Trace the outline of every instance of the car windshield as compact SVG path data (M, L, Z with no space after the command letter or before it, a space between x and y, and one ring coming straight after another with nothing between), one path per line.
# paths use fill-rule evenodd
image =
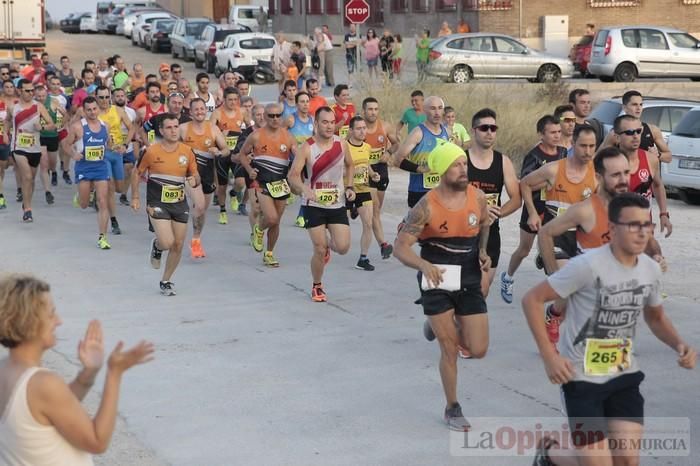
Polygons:
M214 41L219 42L221 42L225 40L229 35L239 32L245 32L248 30L239 29L235 30L231 29L228 29L224 30L217 30L215 33Z
M671 42L675 47L684 48L696 48L698 40L689 34L683 33L669 33L668 35Z
M275 43L274 39L264 38L251 38L239 42L240 49L270 49L274 47Z
M605 124L612 125L615 119L620 113L622 107L621 103L610 101L603 101L596 107L590 115L589 119L596 119Z
M162 31L168 33L172 32L175 22L173 21L158 21L154 27L160 31Z
M116 16L117 15L121 14L121 13L124 9L124 7L115 7L111 12L111 14Z
M700 111L689 111L685 116L674 129L672 134L680 136L695 138L700 138Z
M189 36L200 36L203 30L206 26L209 23L203 22L199 23L187 23L186 30L186 35Z

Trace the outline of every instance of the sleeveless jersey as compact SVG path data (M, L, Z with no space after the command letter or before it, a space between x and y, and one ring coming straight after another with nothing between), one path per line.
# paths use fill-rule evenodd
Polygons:
M359 146L354 145L348 140L348 147L353 161L354 169L353 182L356 193L361 193L370 192L369 185L369 165L371 149L370 145L364 142Z
M331 106L335 116L335 120L336 124L341 123L344 125L340 128L336 134L343 138L346 138L349 130L349 121L354 117L356 112L354 104L350 103L343 107L336 103Z
M650 148L655 147L655 140L650 128L647 123L642 122L643 130L640 137L640 144L639 148L643 150L648 151Z
M304 199L305 205L322 208L341 208L345 207L344 170L344 155L340 137L333 136L331 147L327 150L321 149L312 137L306 142L310 145L311 155L306 164L306 171L309 176L305 180L305 185L316 192L316 200Z
M501 206L501 194L505 184L503 172L503 155L497 151L493 151L493 159L489 168L483 170L476 167L472 164L471 158L467 153L468 167L468 178L471 185L481 190L485 193L488 206ZM498 218L493 224L498 226Z
M418 241L421 248L421 258L433 264L441 264L460 265L462 269L461 279L463 284L479 283L481 278L478 247L481 216L481 209L477 201L478 189L468 184L466 191L466 199L464 204L459 210L451 210L442 204L436 191L431 191L425 195L425 200L429 205L430 218L419 236Z
M576 231L577 248L580 255L590 249L597 248L606 244L610 241L608 217L608 210L599 195L595 193L591 195L590 201L594 211L595 219L595 223L594 227L590 232L586 232L579 227Z
M629 191L640 194L648 200L651 201L652 197L652 188L653 178L647 157L648 154L640 148L638 151L638 157L639 161L637 170L630 175L629 187Z
M282 119L285 119L296 112L296 105L292 105L288 103L286 99L285 98L282 102L283 106Z
M128 136L128 130L125 124L122 121L120 126L121 130L122 136L124 143L128 143L126 153L133 152L134 149L133 146L133 141L126 141L126 137ZM128 118L132 124L136 119L137 115L135 110L125 105L122 109L124 110Z
M313 136L313 130L314 122L313 118L309 114L307 122L303 122L300 118L296 112L291 115L294 120L293 126L288 130L293 136L299 145L303 144L306 141Z
M50 94L43 103L48 112L52 122L56 124L57 129L51 130L46 130L42 129L40 132L40 137L58 137L58 131L63 127L64 121L63 115L59 111L55 110L54 106L52 104L54 103L54 99ZM48 122L45 121L43 117L40 117L40 122L43 129ZM60 104L60 100L56 100Z
M13 137L12 150L17 150L32 153L40 153L41 151L39 131L35 130L35 124L39 122L40 116L37 103L33 103L29 108L23 109L20 103L14 105L12 114L13 118Z
M546 192L544 223L565 212L573 204L587 199L594 191L596 187L596 183L594 175L594 169L592 161L588 163L586 173L584 177L580 182L576 183L569 180L566 175L566 158L555 162L557 165L557 173L553 185Z
M253 148L253 158L252 165L259 170L258 177L261 182L267 182L276 181L286 178L289 167L291 149L288 145L290 141L291 137L287 129L281 128L277 129L274 133L266 127L262 127L256 133L258 136L258 141Z
M448 135L446 127L440 124L440 134L434 134L422 123L416 126L421 129L422 135L422 139L415 147L407 159L412 162L421 166L427 166L428 155L435 147L437 143L437 139L448 140ZM409 181L408 192L425 192L438 185L440 179L439 175L430 173L409 173Z
M9 137L6 138L4 125L7 114L7 108L4 100L0 100L0 145L4 145L9 144Z
M185 200L184 184L188 175L196 174L198 170L196 160L191 148L179 141L177 147L172 151L168 151L159 143L149 146L138 164L137 170L142 176L148 171L147 198L148 203L157 203L161 202L170 203L181 202Z
M106 113L101 113L98 118L107 125L109 133L112 139L112 143L116 145L124 144L124 137L121 130L121 119L115 105L111 105L109 109Z
M76 79L73 73L73 69L69 70L69 75L64 75L61 69L57 74L57 76L60 81L62 87L63 87L64 91L67 96L72 96L74 89L76 85Z
M100 120L100 130L94 133L90 128L86 119L84 118L80 120L83 130L83 134L82 138L77 140L74 146L77 152L82 154L82 159L76 162L76 165L87 163L105 163L105 157L106 147L108 140L108 129L105 123Z
M381 120L377 120L377 127L374 133L367 132L365 142L371 146L370 160L370 164L373 165L380 163L385 163L380 161L388 145L388 138Z
M232 117L228 116L223 108L221 108L220 117L217 123L218 128L221 130L225 137L227 146L232 152L236 147L242 130L242 126L245 126L244 119L240 109L236 109Z
M202 124L204 128L203 134L200 135L195 133L191 122L188 126L185 137L183 142L192 148L195 154L204 158L212 159L215 157L207 150L211 147L215 146L215 142L212 131L211 122L205 120Z
M165 105L162 102L156 110L152 110L152 108L150 102L145 105L146 111L144 117L144 121L148 121L154 116L161 114L166 113Z
M205 105L207 110L206 118L208 121L211 117L212 112L213 113L216 108L216 100L214 96L211 92L208 92L208 97L205 101ZM198 93L196 96L199 97Z

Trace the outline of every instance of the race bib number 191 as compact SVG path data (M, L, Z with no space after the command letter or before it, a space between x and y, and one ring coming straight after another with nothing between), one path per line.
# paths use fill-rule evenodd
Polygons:
M21 133L18 136L18 146L24 148L28 148L33 146L35 142L35 136L31 134Z

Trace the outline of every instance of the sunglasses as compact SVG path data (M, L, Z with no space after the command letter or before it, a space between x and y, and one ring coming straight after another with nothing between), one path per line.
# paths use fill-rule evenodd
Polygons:
M98 99L102 100L106 100L110 98L110 96L97 96Z
M184 95L182 93L178 92L171 92L168 96L168 98L179 97L184 99Z
M172 73L180 73L183 71L179 69L177 70L171 70Z
M0 75L4 75L3 76L11 74L8 72L3 72L1 73L0 74Z
M34 91L33 87L32 89L23 89L25 88L21 89L23 93L24 92L30 93L34 92Z
M283 114L281 113L267 113L267 117L271 119L281 118Z
M570 123L574 123L576 122L576 118L574 117L570 117L568 118L561 118L560 121L563 122Z
M498 126L496 125L483 124L478 126L474 128L482 132L486 132L489 131L493 133L496 133L498 129Z
M623 134L628 136L639 135L642 133L643 129L644 128L639 128L635 129L633 129L617 132L619 133L616 134L621 135Z

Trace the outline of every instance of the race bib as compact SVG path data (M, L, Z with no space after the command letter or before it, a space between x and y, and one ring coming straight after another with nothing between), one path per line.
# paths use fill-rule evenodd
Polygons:
M332 205L337 203L339 199L339 194L338 189L335 188L331 189L316 189L315 192L316 196L316 200L319 204L327 206Z
M362 164L355 167L354 175L353 180L355 185L367 185L369 182L369 169L368 165Z
M29 148L35 145L35 136L32 134L23 133L19 133L17 145L22 148Z
M436 187L439 183L440 181L440 175L435 173L424 173L423 176L423 187L426 189L432 189Z
M495 207L499 206L498 205L500 194L498 193L487 193L489 194L485 194L487 205L487 206L491 207L491 206Z
M369 160L370 164L375 164L380 162L382 156L383 156L384 151L383 147L378 149L372 149L369 156Z
M72 95L74 90L73 87L64 87L65 94L68 96L70 96Z
M226 140L227 147L232 150L236 147L238 140L239 136L228 136L224 139Z
M339 130L339 136L342 138L347 138L347 137L349 130L349 126L345 125L346 126L342 126Z
M64 121L64 119L63 114L59 113L57 113L56 118L56 124L57 128L59 128L63 127Z
M156 139L155 130L149 130L147 134L148 143L151 144L155 143Z
M184 201L185 195L184 186L173 186L163 185L161 193L161 202L166 203L176 203Z
M291 194L291 190L286 179L280 180L266 183L267 190L272 198L280 198Z
M567 212L568 207L557 207L556 214L558 216L560 216Z
M0 120L0 136L1 138L4 134L4 121L2 120Z
M547 194L546 196L547 190L546 188L542 188L540 191L540 200L545 201L547 200Z
M85 161L98 161L103 160L104 156L104 146L85 146Z
M585 375L594 376L606 376L623 372L631 367L632 355L632 340L628 339L605 339L587 338L584 361L584 371Z

